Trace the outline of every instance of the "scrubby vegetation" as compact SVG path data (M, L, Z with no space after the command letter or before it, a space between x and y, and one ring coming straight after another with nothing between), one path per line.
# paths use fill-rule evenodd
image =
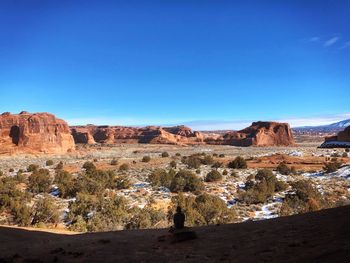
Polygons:
M149 180L152 185L157 187L161 186L169 188L171 192L193 192L203 190L204 186L202 181L194 174L188 170L181 170L177 173L173 170L167 171L163 169L158 169L149 175Z
M237 157L232 161L230 163L229 161L228 168L237 169L245 169L247 168L247 164L245 159L243 157L239 156Z
M52 178L51 178L48 170L46 169L38 169L40 170L36 170L29 176L28 183L28 187L30 191L37 194L38 193L48 192L52 183Z
M167 152L162 152L161 157L164 158L169 157L169 153Z
M227 208L226 204L223 200L216 196L204 193L196 197L180 194L172 198L173 208L169 210L169 218L171 218L176 206L181 206L183 211L186 215L186 226L197 226L215 224L232 223L236 221L236 215L235 210Z
M205 178L206 183L207 182L211 182L220 181L222 178L222 174L216 170L213 170L209 172Z
M280 174L284 175L288 175L292 172L290 168L289 168L285 162L281 162L277 167L276 169Z
M323 168L326 174L327 173L331 173L336 171L341 167L341 163L339 162L335 159L331 161L324 164L324 168Z
M287 188L287 184L281 181L277 180L276 176L272 172L271 170L267 169L259 170L255 177L255 181L248 179L245 185L245 189L246 191L241 194L240 199L244 202L250 204L265 203L269 197L270 197L276 192L282 191Z
M150 156L145 156L142 158L142 162L147 162L145 163L150 162L151 158Z
M319 192L312 184L310 181L304 180L300 180L292 183L292 187L295 193L287 194L285 198L282 206L280 211L280 215L284 216L289 215L302 213L320 210L321 208L325 208L329 206L329 205L322 195Z
M46 166L52 166L54 164L53 160L47 160L46 162Z
M183 163L186 164L189 169L196 169L200 168L201 165L211 165L215 162L212 156L204 154L194 154L187 157L183 157L182 160Z

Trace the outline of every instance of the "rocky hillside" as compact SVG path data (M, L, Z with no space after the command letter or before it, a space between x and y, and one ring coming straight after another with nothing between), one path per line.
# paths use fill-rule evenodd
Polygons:
M65 121L58 119L53 115L48 113L36 113L32 114L24 111L19 114L4 113L0 115L0 153L16 153L20 152L33 153L65 153L75 148L75 144L68 125Z
M56 234L4 227L0 227L0 262L219 262L350 262L350 228L348 227L350 214L350 206L336 208L312 213L261 221L236 224L193 228L197 235L197 239L175 243L166 230L138 230L74 235Z
M336 133L343 130L345 128L349 126L350 126L350 119L348 119L334 123L328 124L329 125L311 126L297 127L293 128L293 131L297 133L311 133L309 134L316 133Z

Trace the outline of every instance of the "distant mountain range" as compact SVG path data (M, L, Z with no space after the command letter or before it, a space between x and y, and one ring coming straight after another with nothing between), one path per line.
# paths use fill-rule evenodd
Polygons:
M314 132L321 133L336 133L343 130L348 126L350 126L350 119L345 120L334 123L332 123L328 125L314 126L309 126L297 127L293 128L293 131L298 132L305 132L316 133Z

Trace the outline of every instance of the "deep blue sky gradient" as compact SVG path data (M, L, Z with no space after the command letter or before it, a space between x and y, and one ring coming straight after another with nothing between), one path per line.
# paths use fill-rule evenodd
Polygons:
M350 1L170 1L9 1L0 1L0 111L18 112L22 110L33 112L49 111L67 120L72 124L91 122L97 123L131 125L188 123L193 121L214 122L264 120L276 120L336 116L350 112Z

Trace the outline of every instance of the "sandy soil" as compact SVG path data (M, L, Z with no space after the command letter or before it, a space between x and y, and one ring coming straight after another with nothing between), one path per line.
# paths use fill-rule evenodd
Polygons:
M159 237L168 235L167 230L140 230L70 235L47 233L0 227L0 262L185 262L306 262L350 262L350 229L349 225L350 211L350 206L336 208L307 214L261 221L227 225L192 228L197 233L198 239L172 244L168 240L158 241Z

